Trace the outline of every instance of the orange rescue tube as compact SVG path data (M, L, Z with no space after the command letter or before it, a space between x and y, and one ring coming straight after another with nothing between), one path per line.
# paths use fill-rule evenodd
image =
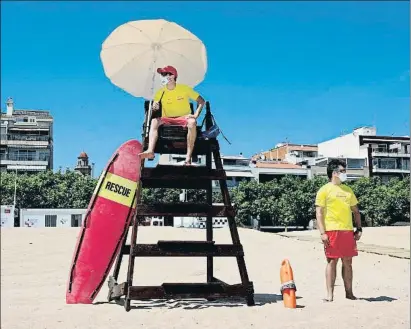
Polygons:
M296 308L296 286L294 281L293 272L292 268L287 258L282 261L280 272L281 284L281 293L283 297L284 306L288 308Z

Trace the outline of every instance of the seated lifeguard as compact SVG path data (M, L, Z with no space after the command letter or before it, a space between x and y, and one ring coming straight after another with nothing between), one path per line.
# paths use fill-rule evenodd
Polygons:
M177 70L171 66L167 66L163 68L158 68L157 71L161 76L161 82L164 87L157 91L155 95L152 107L154 111L159 110L160 101L162 106L162 114L160 118L152 118L149 136L149 144L147 150L139 154L143 158L155 159L154 149L158 138L158 128L162 125L168 125L188 127L187 142L187 153L184 165L190 165L197 132L196 126L197 124L196 120L200 114L205 102L201 95L188 86L183 84L177 84L176 82L178 75ZM191 114L190 99L197 101L197 108L194 114Z

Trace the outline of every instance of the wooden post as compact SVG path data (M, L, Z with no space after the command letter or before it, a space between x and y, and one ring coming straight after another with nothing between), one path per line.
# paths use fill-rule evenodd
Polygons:
M206 222L206 240L209 242L213 241L213 218L211 215L207 215ZM214 277L213 270L213 256L207 256L207 282L212 282ZM211 115L210 106L209 102L206 102L206 109L205 126L206 130L210 129L212 125L212 120ZM209 180L208 187L206 191L206 203L211 207L213 202L212 197L212 180ZM212 155L211 150L208 150L206 157L206 167L211 170L212 168Z

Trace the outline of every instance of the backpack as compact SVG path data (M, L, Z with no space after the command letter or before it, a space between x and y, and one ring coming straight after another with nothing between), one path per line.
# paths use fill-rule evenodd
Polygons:
M231 144L228 139L227 139L218 125L212 113L211 116L213 124L208 130L204 131L201 132L201 136L198 137L206 139L214 138L218 138L216 137L221 133L224 139L231 145ZM201 127L204 125L206 117L205 117L202 122Z

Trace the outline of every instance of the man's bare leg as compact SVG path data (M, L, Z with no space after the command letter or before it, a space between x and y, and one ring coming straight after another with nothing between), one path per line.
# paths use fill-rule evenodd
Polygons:
M336 277L336 271L338 260L338 258L332 259L334 258L327 258L326 275L327 296L328 297L324 300L329 302L333 302L334 289Z
M158 129L160 125L160 119L158 118L153 118L151 122L150 130L149 135L149 144L147 150L139 154L140 158L145 158L154 159L155 156L154 151L155 146L158 138Z
M186 161L187 163L191 163L191 159L194 147L195 142L197 135L196 120L192 118L189 118L187 122L188 133L187 136L187 150Z
M355 300L356 298L353 293L352 285L353 279L352 261L352 257L345 257L343 258L342 259L342 275L347 299Z

